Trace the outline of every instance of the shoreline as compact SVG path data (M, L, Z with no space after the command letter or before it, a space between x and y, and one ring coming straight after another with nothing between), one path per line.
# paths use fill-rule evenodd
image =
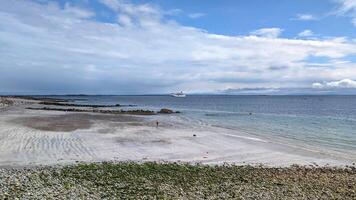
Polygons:
M15 98L5 109L0 109L0 198L9 199L55 199L59 198L76 199L108 199L121 198L136 199L141 197L174 199L181 198L190 198L201 199L205 198L226 199L240 198L261 199L278 199L282 198L301 199L356 199L356 169L354 161L334 158L305 150L275 143L240 132L236 133L221 127L196 126L177 119L180 115L122 115L95 113L83 113L46 110L28 110L28 106L41 106L40 100L24 100ZM160 121L160 126L156 127L155 121ZM71 107L60 106L65 109Z
M116 162L125 161L145 162L152 161L200 163L210 165L227 163L241 165L255 165L282 166L287 167L294 164L304 165L337 166L343 167L354 164L356 160L337 157L309 150L269 141L239 132L218 127L196 127L179 119L179 115L131 115L130 113L122 115L109 114L80 112L65 112L65 109L74 109L72 106L61 105L59 111L47 110L27 110L28 104L35 108L42 105L42 99L28 99L12 98L16 105L0 111L0 166L13 166L60 165L72 164L78 162L91 163L89 162L112 161ZM46 98L55 104L62 100ZM160 121L160 125L156 128L156 121ZM53 105L54 110L59 105Z

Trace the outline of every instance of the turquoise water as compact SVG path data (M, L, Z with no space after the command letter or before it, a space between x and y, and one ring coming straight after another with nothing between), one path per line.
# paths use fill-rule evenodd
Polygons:
M235 130L267 140L290 144L294 146L339 154L354 159L356 158L356 96L233 96L199 95L192 95L185 98L176 98L168 96L73 96L68 97L63 96L62 98L75 98L77 103L114 104L135 104L139 108L159 110L161 108L169 108L181 111L180 117L193 124L203 124L207 126L217 126L231 130Z

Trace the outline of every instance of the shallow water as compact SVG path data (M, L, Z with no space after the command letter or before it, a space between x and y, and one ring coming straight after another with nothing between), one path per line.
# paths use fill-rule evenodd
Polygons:
M139 108L159 110L161 108L168 108L181 111L183 113L168 119L178 123L183 122L192 127L210 127L215 126L231 130L242 132L257 138L283 144L333 155L337 157L342 157L356 160L356 96L225 96L203 95L192 95L185 98L176 98L168 96L62 96L59 98L75 99L75 103L106 104L134 104L138 107L128 109L135 109Z

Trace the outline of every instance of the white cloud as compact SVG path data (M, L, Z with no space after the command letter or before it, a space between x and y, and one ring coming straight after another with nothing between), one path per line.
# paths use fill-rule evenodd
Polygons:
M91 11L83 9L73 6L69 3L66 3L64 7L64 12L75 16L81 18L89 18L95 16L95 15L96 14Z
M16 1L0 1L0 86L0 90L10 89L14 91L42 92L46 91L72 93L98 92L103 93L142 93L169 92L179 90L190 92L208 92L230 88L288 87L309 86L311 82L326 80L340 80L356 76L355 63L332 63L323 67L311 66L306 60L311 56L321 56L334 60L341 59L346 56L356 54L356 43L344 38L310 40L278 38L282 30L278 28L261 29L252 35L243 36L231 36L212 34L204 30L181 25L176 22L165 19L165 11L150 4L131 4L126 2L111 0L101 0L116 12L118 23L105 23L81 16L72 14L55 4L39 4L23 0Z
M261 28L263 29L259 29L252 32L250 34L263 37L270 38L277 38L283 31L283 29L277 28Z
M131 19L128 15L122 14L124 15L119 15L118 18L119 25L120 24L123 26L132 26L133 24L132 20Z
M337 0L338 3L339 1L340 6L336 13L339 14L348 15L352 18L351 22L356 26L356 0Z
M341 79L343 80L327 82L319 83L313 83L312 86L314 88L324 89L337 88L356 88L356 81L349 79Z
M313 83L312 86L314 88L322 88L325 86L321 83Z
M190 14L187 16L194 19L203 17L207 14L204 13L193 13L191 14Z
M338 1L341 5L340 9L339 7L340 12L344 12L355 11L356 9L356 1L354 0L338 0Z
M163 12L160 11L159 8L156 7L150 4L143 4L135 5L122 0L100 0L103 4L116 11L124 12L125 13L134 16L158 16L162 14Z
M305 30L301 32L297 35L300 37L309 37L314 35L314 33L310 30Z
M297 18L293 18L294 20L309 21L318 20L318 18L313 15L309 14L299 14L295 17Z

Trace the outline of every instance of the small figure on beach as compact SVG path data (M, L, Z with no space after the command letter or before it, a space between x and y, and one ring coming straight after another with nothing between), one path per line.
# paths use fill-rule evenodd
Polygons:
M159 121L156 121L156 126L158 129L159 123Z

